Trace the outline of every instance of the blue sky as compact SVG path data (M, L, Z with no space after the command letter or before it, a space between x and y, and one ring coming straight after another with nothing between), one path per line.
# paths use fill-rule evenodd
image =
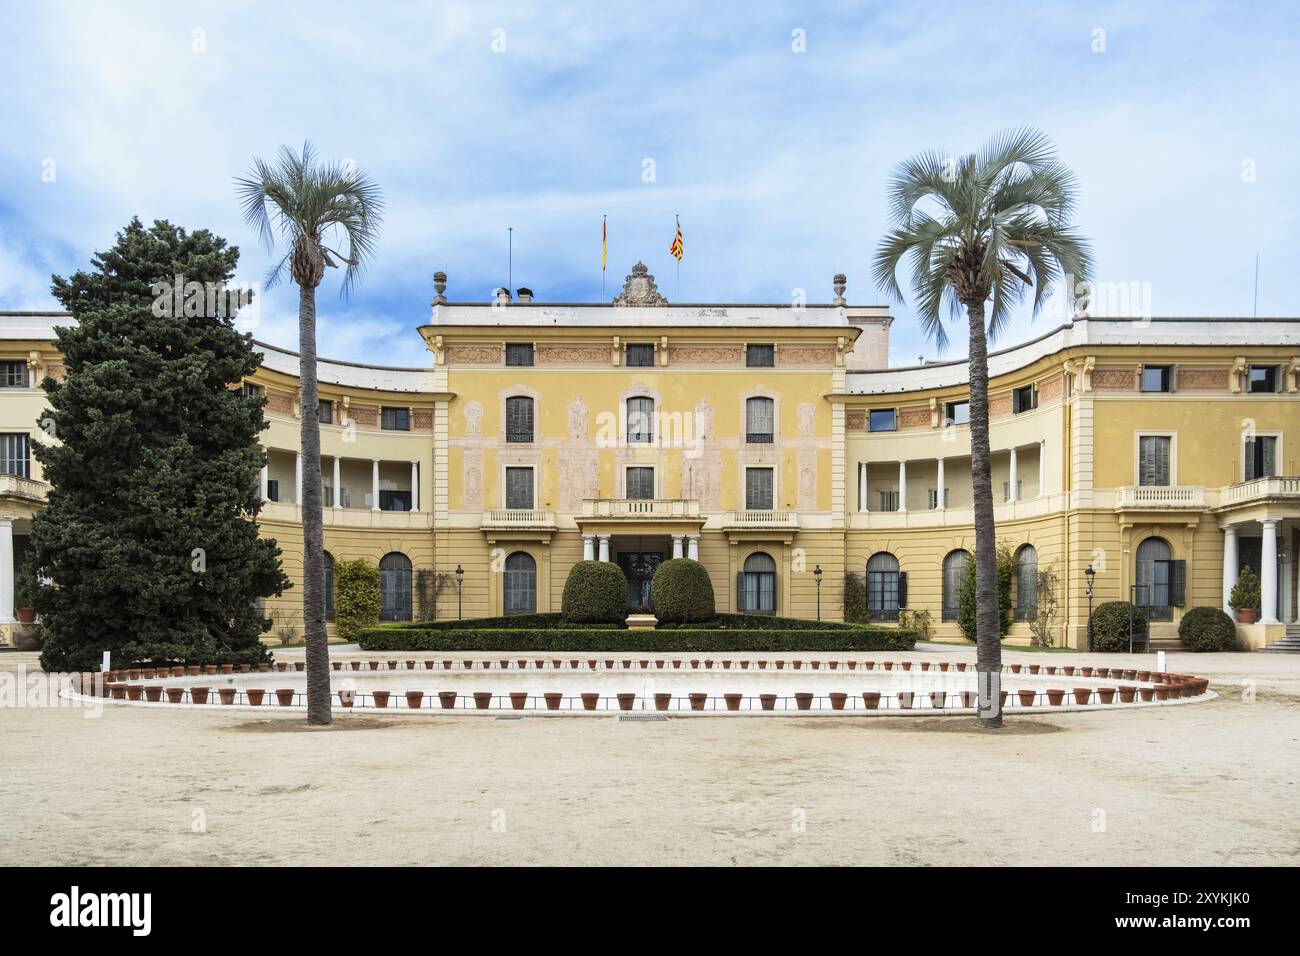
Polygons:
M506 280L506 228L514 226L514 281L548 300L601 301L613 296L635 260L644 259L671 301L789 302L795 288L826 302L834 272L847 273L851 303L881 302L868 274L871 254L885 227L885 186L890 167L920 149L966 152L1008 125L1031 124L1047 130L1081 181L1078 224L1094 243L1100 281L1139 284L1155 315L1251 315L1255 254L1261 253L1258 315L1300 314L1295 272L1300 240L1300 50L1300 12L1293 3L900 3L804 5L389 3L24 3L0 0L0 309L52 308L48 276L80 268L133 215L212 229L242 248L241 279L260 280L272 258L240 220L232 181L257 156L310 138L324 156L354 160L384 187L388 214L374 265L347 302L331 277L319 293L321 355L391 364L427 364L415 327L427 319L434 271L448 271L451 299L482 300ZM289 348L296 344L296 294L284 287L264 295L256 336ZM890 351L895 364L936 356L901 305ZM1002 344L1022 340L1055 323L1025 314L1011 323ZM680 214L687 244L679 294L668 249ZM609 216L610 254L605 295L599 281L600 216ZM954 327L948 358L965 353L963 330Z

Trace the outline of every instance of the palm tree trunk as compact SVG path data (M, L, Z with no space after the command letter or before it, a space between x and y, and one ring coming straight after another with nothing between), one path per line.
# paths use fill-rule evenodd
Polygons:
M300 378L300 445L302 481L300 506L303 537L303 613L304 617L308 724L327 725L332 722L327 634L324 619L323 531L317 377L315 287L305 284L300 287L299 324Z
M966 303L969 325L970 427L973 504L976 545L976 611L978 702L978 724L987 727L1002 727L1002 712L1000 696L1001 656L1000 614L998 604L996 537L993 508L989 430L987 344L983 300Z

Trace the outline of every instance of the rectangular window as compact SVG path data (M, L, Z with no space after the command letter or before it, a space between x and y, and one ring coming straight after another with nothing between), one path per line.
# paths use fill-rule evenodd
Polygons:
M655 349L653 344L628 344L626 348L625 365L629 367L653 367L655 363Z
M15 476L26 478L30 477L29 450L29 438L26 433L0 434L0 474Z
M1167 365L1143 366L1141 376L1141 392L1164 393L1173 392L1173 366Z
M411 491L381 489L379 495L379 505L381 511L411 511Z
M330 400L319 400L317 410L319 423L324 424L333 424L333 402Z
M746 349L746 367L774 367L774 344L747 344Z
M637 466L627 468L625 475L626 481L625 498L631 500L646 500L655 498L655 476L653 467Z
M636 397L627 399L626 406L627 422L626 429L627 443L648 444L654 444L654 400L649 397Z
M328 484L322 483L322 503L324 507L333 507L334 501L334 490L332 486Z
M1031 384L1014 390L1013 395L1013 413L1017 414L1033 410L1038 407L1038 395L1036 386Z
M1139 484L1143 486L1169 486L1171 482L1171 436L1139 436Z
M1259 366L1253 365L1249 367L1248 380L1248 389L1250 393L1274 393L1279 391L1278 384L1280 379L1278 366Z
M969 424L970 418L970 408L969 401L959 401L945 403L945 425L962 425Z
M1276 475L1276 456L1277 438L1273 436L1256 436L1245 441L1244 446L1244 480L1249 481L1263 477L1271 477Z
M534 366L534 346L530 343L507 343L505 357L507 366Z
M746 404L746 442L753 444L771 444L774 439L774 399L759 397L747 399Z
M28 388L30 379L26 361L19 360L17 361L6 361L0 362L0 388Z
M897 430L897 420L896 409L872 409L869 414L869 428L871 432L891 432Z
M263 387L246 381L241 384L241 393L244 398L258 398L263 396Z
M879 510L887 512L898 512L899 494L897 490L883 490L879 492L881 505Z
M746 473L746 510L773 510L774 471L770 468L747 468Z
M939 508L939 491L936 487L928 490L928 509L935 510ZM946 488L943 491L943 503L942 507L946 508L949 506L950 494L950 489Z
M1004 502L1011 502L1011 486L1009 481L1003 481L1003 488ZM1023 480L1018 480L1016 484L1016 494L1017 500L1023 500L1022 490L1023 486Z
M534 509L534 490L533 469L529 467L509 467L505 469L506 487L506 505L507 509L530 510Z
M279 489L279 483L278 479L268 479L267 484L267 497L269 501L277 502L280 500Z
M384 407L381 410L381 429L386 430L410 431L410 413L409 408Z
M506 442L511 443L530 443L534 441L534 404L532 398L524 396L513 396L506 399Z

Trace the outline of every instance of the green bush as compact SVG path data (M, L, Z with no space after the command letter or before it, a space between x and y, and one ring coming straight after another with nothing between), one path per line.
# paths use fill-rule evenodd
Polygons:
M1130 646L1130 620L1132 623L1132 640L1134 648L1143 649L1147 642L1148 622L1143 612L1128 602L1116 601L1100 604L1092 614L1093 648L1099 652L1117 652L1128 651Z
M677 624L667 623L659 625L658 630L683 629L738 630L853 630L862 626L857 624L825 621L817 622L809 619L780 617L772 615L722 612L714 615L713 620L691 624Z
M614 562L584 561L576 562L569 573L563 590L561 612L565 621L571 624L594 623L621 623L627 617L627 581L621 569Z
M685 558L675 558L661 563L656 570L651 583L651 601L653 612L660 621L678 623L693 623L711 620L715 614L715 598L710 578L706 568L698 561Z
M1180 622L1178 631L1181 643L1189 650L1203 652L1232 650L1236 644L1236 636L1235 625L1231 617L1220 609L1213 607L1197 607L1184 614Z
M1017 572L1017 561L1009 546L998 544L996 555L1000 638L1005 638L1009 632L1012 620L1012 585ZM958 624L965 637L972 642L977 640L976 584L976 561L973 555L967 563L959 590Z
M355 640L360 630L379 623L381 603L379 569L362 559L352 561L337 562L334 571L335 593L335 617L338 636L346 641Z
M1237 580L1230 592L1229 606L1234 610L1255 610L1259 609L1261 602L1260 580L1251 567L1245 566L1241 570Z
M437 629L441 630L472 629L538 629L570 627L559 612L540 612L536 613L479 618L451 619L436 621L410 621L385 623L378 626L388 629ZM583 628L623 628L623 622L615 623L586 623Z
M780 629L730 630L681 629L636 631L580 628L552 628L535 630L469 629L459 630L367 628L357 638L363 650L406 652L434 652L507 651L523 653L556 652L576 653L697 652L908 651L915 647L915 634L899 628L857 627L817 630L815 622L805 622L806 630Z
M867 600L865 583L863 577L855 572L849 571L844 574L842 598L843 613L845 621L852 622L861 622L867 620Z

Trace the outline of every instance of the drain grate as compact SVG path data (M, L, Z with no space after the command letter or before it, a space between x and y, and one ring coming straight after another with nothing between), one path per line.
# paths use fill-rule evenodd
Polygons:
M524 719L524 715L501 715L496 717L493 719L500 721L519 721Z
M618 717L619 721L666 721L669 719L666 715L654 714L625 714Z

